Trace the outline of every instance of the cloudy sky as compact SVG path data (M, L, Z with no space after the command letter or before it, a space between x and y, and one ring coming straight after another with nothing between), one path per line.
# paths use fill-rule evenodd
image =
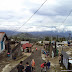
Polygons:
M41 5L45 0L0 0L0 30L12 30L16 31L15 30L23 32L27 32L38 31L59 31L57 32L64 31L72 31L72 12L70 15L65 22L66 23L62 23L70 12L72 8L72 0L47 0L46 2L36 14L25 24L25 23L35 12Z

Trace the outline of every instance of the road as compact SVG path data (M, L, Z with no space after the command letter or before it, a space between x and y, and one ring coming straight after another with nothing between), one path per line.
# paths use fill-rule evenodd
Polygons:
M34 51L34 53L32 53L32 55L28 57L28 58L23 61L23 65L25 66L26 64L24 63L29 62L31 65L31 60L34 59L36 64L36 72L40 72L41 70L40 65L44 62L41 57L41 52L42 46L38 46L34 46L35 49L37 47L38 49L38 51ZM12 68L12 71L9 72L17 72L16 66L13 70Z

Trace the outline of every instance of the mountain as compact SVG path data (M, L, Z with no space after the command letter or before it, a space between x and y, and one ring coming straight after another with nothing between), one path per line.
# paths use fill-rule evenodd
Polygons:
M0 32L6 32L7 36L11 36L16 35L20 37L22 36L23 38L23 36L26 37L37 37L35 38L40 37L41 38L47 36L57 36L58 35L60 37L64 37L62 36L67 37L68 37L70 32L71 36L72 38L72 34L71 34L72 32L70 31L62 32L52 31L48 31L36 32L19 32L8 30L0 30Z
M44 31L40 32L28 32L34 35L36 35L40 37L50 36L54 36L57 37L55 36L62 37L66 37L70 36L68 35L72 33L71 31L63 32L51 31ZM72 35L71 34L71 36L72 36Z
M0 30L0 32L4 32L8 35L7 36L17 35L19 32L20 34L20 32L9 30Z
M13 35L21 38L34 38L36 37L29 33L20 33L16 35Z

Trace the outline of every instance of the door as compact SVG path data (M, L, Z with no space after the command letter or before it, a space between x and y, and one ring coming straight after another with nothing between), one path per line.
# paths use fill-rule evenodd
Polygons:
M1 50L3 50L3 40L1 43Z

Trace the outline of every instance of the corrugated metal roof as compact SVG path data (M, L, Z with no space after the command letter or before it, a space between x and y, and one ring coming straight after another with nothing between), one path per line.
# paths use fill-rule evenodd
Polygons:
M28 43L22 45L23 49L25 49L27 47L32 47L32 44Z
M5 32L0 32L0 43L2 39L5 34Z

